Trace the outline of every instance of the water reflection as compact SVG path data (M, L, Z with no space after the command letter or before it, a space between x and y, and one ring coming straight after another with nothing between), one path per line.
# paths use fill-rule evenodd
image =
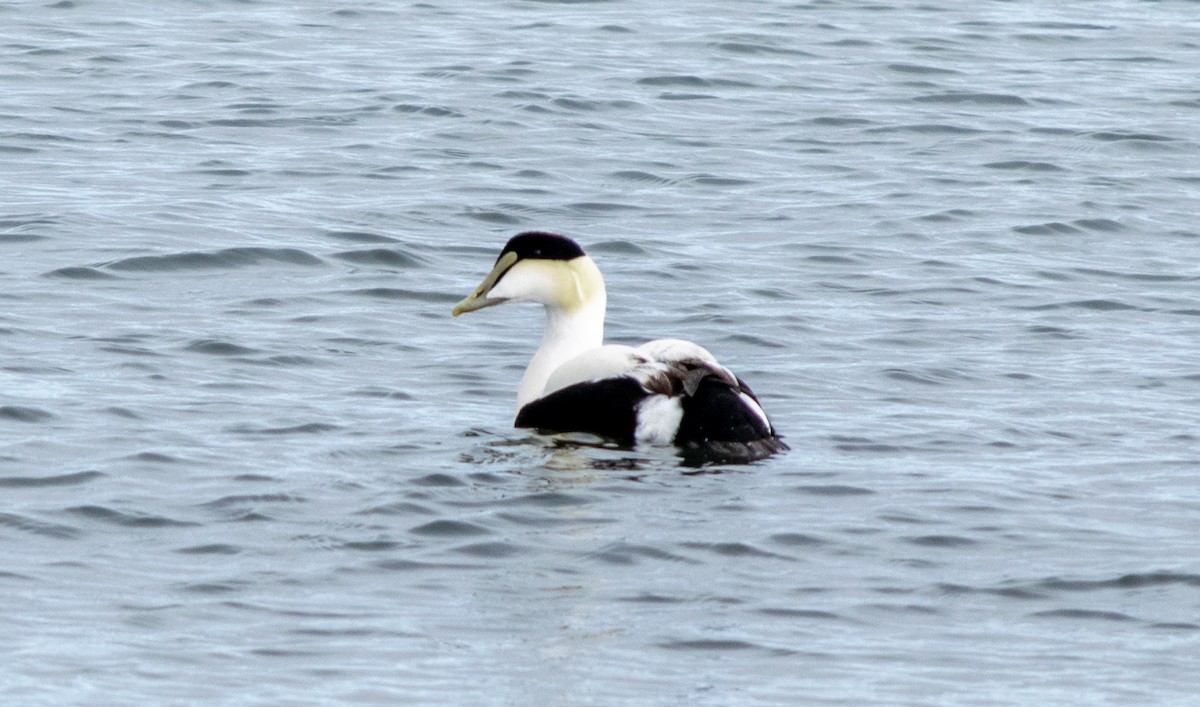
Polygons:
M493 437L461 453L458 461L477 466L500 466L514 469L552 472L556 483L566 478L562 474L589 471L655 473L720 473L720 467L751 464L762 461L774 455L777 449L749 448L745 445L683 449L668 447L622 447L595 435L584 433L562 433L547 435L517 430L510 437L474 430L471 435L493 435Z

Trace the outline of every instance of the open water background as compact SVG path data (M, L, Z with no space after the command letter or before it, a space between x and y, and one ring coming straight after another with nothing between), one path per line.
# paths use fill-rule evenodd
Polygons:
M0 694L6 704L932 704L1192 704L1200 687L1200 226L1200 5L1194 2L706 1L673 6L652 2L61 2L0 5L0 588ZM755 465L687 469L665 450L629 452L563 445L509 428L517 380L540 335L540 311L512 307L449 318L513 232L535 228L562 231L585 243L608 276L611 340L682 336L702 342L756 387L794 451Z

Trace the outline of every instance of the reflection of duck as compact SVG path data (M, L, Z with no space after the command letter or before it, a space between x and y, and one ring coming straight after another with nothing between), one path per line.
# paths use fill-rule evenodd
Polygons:
M518 394L515 426L559 432L589 432L624 444L672 444L688 449L714 448L759 456L786 449L752 391L700 345L676 339L653 340L639 347L602 344L607 292L597 266L572 239L550 233L526 232L513 237L504 247L490 273L473 292L454 307L453 316L510 301L531 301L544 305L547 317L543 340L523 375Z

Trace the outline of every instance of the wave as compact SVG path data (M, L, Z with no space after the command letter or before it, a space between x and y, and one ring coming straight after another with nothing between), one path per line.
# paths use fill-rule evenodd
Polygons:
M0 476L0 488L34 488L79 485L106 476L104 473L92 470L80 472L38 477L10 476Z
M127 272L147 272L180 271L212 269L226 269L267 264L281 264L307 266L322 265L324 261L308 252L294 248L235 247L214 251L192 251L162 255L136 256L108 262L98 266L106 269Z

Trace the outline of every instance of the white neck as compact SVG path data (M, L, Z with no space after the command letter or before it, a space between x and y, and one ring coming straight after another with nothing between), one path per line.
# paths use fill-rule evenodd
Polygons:
M530 362L522 378L517 400L517 409L540 397L551 374L565 362L584 352L602 346L606 301L606 295L601 282L597 291L593 289L586 301L574 307L569 311L557 305L545 304L546 318L545 329L542 343Z

